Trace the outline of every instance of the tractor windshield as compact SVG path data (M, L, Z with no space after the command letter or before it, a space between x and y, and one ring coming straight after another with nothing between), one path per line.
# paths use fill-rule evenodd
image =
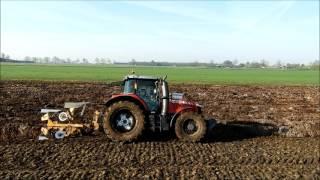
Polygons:
M124 93L135 93L142 97L146 96L150 97L155 95L155 93L154 91L156 87L155 82L154 80L149 80L133 79L129 79L125 81L124 86Z
M130 93L135 93L135 86L136 80L132 79L128 79L130 80L126 80L124 84L124 92L125 94Z
M146 102L151 110L156 110L158 107L156 89L156 82L155 80L137 79L129 79L125 81L124 86L124 93L126 94L130 93L134 93L136 94Z

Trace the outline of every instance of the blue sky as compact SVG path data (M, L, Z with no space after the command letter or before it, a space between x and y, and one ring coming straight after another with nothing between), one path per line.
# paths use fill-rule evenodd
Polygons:
M190 62L196 61L203 62L221 62L227 59L232 60L236 59L240 62L267 60L271 63L278 61L297 63L309 63L319 58L319 1L287 1L163 1L29 1L1 1L1 50L15 58L22 58L26 56L57 56L65 58L88 58L103 57L118 61L128 61L133 58L139 61L151 61Z

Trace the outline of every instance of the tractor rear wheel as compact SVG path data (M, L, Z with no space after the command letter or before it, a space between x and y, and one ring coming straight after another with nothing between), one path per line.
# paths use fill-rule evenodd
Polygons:
M192 112L183 112L177 119L175 125L175 133L178 138L183 141L194 142L199 141L205 135L206 131L206 124L204 118L200 115L196 113Z
M144 117L145 119L143 112L139 107L139 106L131 102L127 101L120 101L115 103L108 107L105 113L103 125L104 131L110 139L117 141L131 141L138 138L138 137L142 132L144 128Z

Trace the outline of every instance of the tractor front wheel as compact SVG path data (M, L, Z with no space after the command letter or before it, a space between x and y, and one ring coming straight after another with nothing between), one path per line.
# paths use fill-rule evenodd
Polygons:
M206 124L204 118L200 115L196 113L192 112L183 112L177 119L175 125L175 133L178 138L183 141L194 142L199 141L205 135L206 131Z
M139 107L139 106L131 102L127 101L120 101L115 103L108 107L105 113L103 125L104 131L110 139L117 141L131 141L137 139L141 134L144 128L144 115L142 111Z

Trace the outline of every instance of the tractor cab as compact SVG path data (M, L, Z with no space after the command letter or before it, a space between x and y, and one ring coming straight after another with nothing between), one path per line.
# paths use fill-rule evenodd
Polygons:
M158 94L158 85L159 79L157 78L146 76L129 75L125 77L123 85L123 93L126 94L135 94L144 100L148 106L149 110L152 111L156 111L159 109L160 103L159 105Z
M178 138L187 141L197 141L202 138L206 130L205 122L201 114L199 105L185 100L182 93L173 93L170 95L166 77L162 78L158 78L147 76L127 75L123 81L123 89L122 93L113 95L106 103L106 111L104 112L103 123L103 129L109 138L119 141L130 141L136 139L141 134L144 129L148 129L154 132L167 132L173 128Z

